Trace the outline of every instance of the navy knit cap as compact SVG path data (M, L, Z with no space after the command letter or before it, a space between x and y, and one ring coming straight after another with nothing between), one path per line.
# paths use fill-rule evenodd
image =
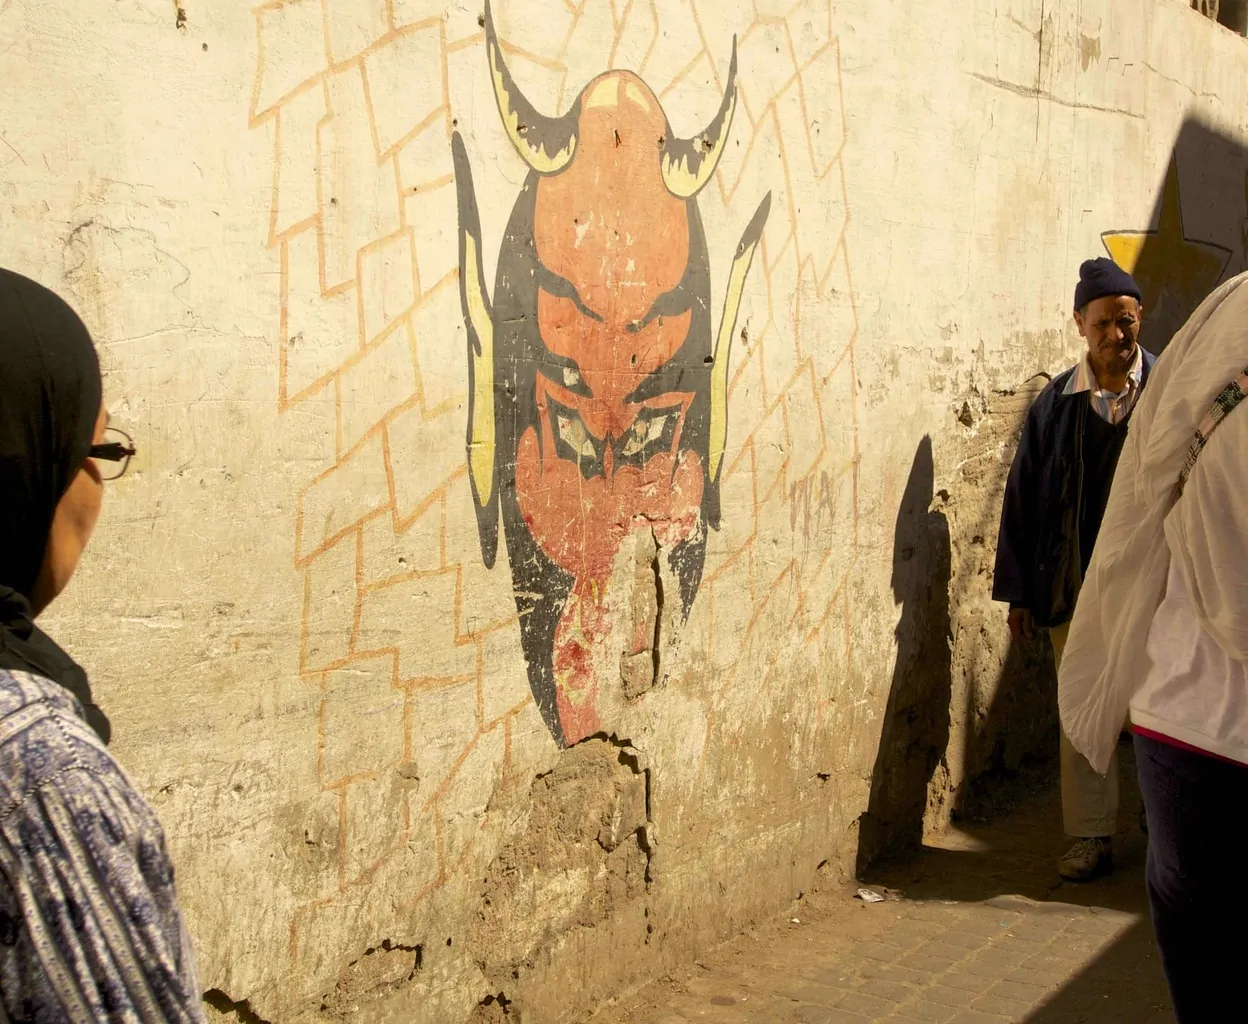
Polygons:
M1084 261L1080 267L1080 280L1075 290L1074 301L1074 310L1081 310L1089 303L1099 298L1110 296L1130 296L1141 302L1142 295L1132 276L1122 269L1111 259L1104 257Z

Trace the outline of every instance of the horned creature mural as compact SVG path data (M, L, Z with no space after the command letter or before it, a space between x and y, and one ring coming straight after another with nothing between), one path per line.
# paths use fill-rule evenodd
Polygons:
M720 477L725 463L729 355L743 289L769 211L770 193L763 198L732 257L719 331L713 331L708 250L697 202L725 150L736 104L736 41L720 110L701 135L688 139L675 138L656 95L638 75L610 70L588 83L565 115L543 116L521 93L508 70L487 0L484 13L487 59L500 115L509 138L529 169L502 238L492 300L484 279L481 227L467 152L458 131L452 140L459 213L460 289L467 332L470 391L466 454L483 559L492 568L502 519L530 688L555 741L566 746L604 730L597 705L603 685L593 657L610 630L612 567L621 546L635 529L653 530L661 554L679 584L680 621L687 617L701 582L708 528L720 527Z

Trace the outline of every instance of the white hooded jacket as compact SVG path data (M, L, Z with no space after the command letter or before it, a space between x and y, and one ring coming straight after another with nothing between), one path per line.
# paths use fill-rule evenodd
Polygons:
M1172 554L1197 611L1201 625L1229 658L1248 663L1248 402L1228 414L1205 446L1177 505L1172 495L1195 431L1221 391L1248 366L1248 272L1223 284L1200 305L1158 360L1133 415L1090 566L1079 597L1059 672L1059 709L1065 734L1098 772L1106 773L1133 696L1153 666L1145 648L1150 626L1165 593Z

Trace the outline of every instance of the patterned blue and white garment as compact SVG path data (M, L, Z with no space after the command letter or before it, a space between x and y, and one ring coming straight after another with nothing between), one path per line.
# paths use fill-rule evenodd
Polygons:
M0 670L0 1024L203 1022L204 1018L192 952L176 904L173 872L162 829L154 813L85 720L80 705L66 689L32 672Z

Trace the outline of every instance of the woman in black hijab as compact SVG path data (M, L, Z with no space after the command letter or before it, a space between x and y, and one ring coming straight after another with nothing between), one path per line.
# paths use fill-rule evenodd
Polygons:
M58 505L73 483L84 512L99 511L101 478L87 459L101 416L101 379L95 348L81 320L60 298L20 276L0 269L0 502L0 669L33 671L62 685L77 697L92 727L106 743L111 733L108 719L93 702L87 677L81 668L32 622L48 604L73 570L74 536L66 531L72 525L87 526L76 551L80 554L95 518L64 517L53 543L62 542L58 573L44 570L44 560ZM80 471L88 478L77 482Z
M58 296L22 276L0 269L0 1021L84 1021L201 1022L203 1017L193 959L178 908L163 830L149 806L107 751L108 721L92 702L85 674L33 621L68 583L99 516L106 468L133 454L133 448L108 441L99 365L92 340L78 316Z

